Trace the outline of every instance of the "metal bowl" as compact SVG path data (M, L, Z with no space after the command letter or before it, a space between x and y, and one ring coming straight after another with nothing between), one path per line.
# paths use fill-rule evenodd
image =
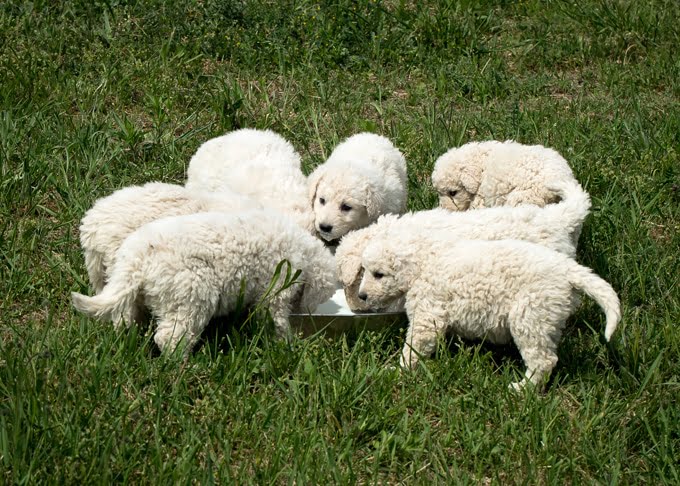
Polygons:
M336 337L344 333L365 330L373 331L391 327L404 326L407 322L406 312L366 312L356 313L351 310L347 304L343 288L339 286L334 295L329 300L322 304L312 313L307 314L299 313L290 315L289 320L294 331L300 333L304 336L309 336L321 332L330 337Z

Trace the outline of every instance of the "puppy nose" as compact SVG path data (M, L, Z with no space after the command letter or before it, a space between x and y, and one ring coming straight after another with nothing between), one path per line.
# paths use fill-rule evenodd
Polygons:
M365 293L359 293L358 296L362 301L366 301L367 299L367 294Z
M333 227L332 225L324 224L320 224L319 226L320 230L324 232L329 233L332 231Z

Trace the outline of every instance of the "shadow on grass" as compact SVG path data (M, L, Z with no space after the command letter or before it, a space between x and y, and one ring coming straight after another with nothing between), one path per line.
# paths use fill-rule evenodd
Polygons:
M254 318L248 319L250 312L249 308L238 312L234 312L227 315L212 318L193 350L193 354L197 353L202 347L207 346L210 355L215 357L217 353L228 353L235 348L242 346L247 341L257 336L263 331L261 319ZM265 322L265 331L273 333L273 324Z
M272 339L276 339L272 321L264 315L249 318L250 310L246 309L240 312L231 313L226 316L216 317L211 320L193 351L194 354L204 346L208 346L211 355L218 353L226 353L262 336ZM297 321L291 322L291 326L298 339L307 339L320 338L333 341L344 340L349 346L353 346L368 333L377 333L384 334L391 347L396 341L403 342L403 332L408 324L405 315L382 323L378 326L372 324L369 319L357 319L353 322L315 322L306 319L304 324Z
M563 335L558 347L558 361L544 389L548 390L555 384L563 385L596 378L606 372L613 373L625 381L638 380L628 367L626 356L614 344L606 342L601 331L596 337L592 333L593 329L584 317L584 313L589 314L588 310L583 308L574 316L570 317L567 321ZM493 373L500 373L507 367L516 370L517 374L523 374L526 367L519 350L513 342L506 344L496 344L480 339L465 339L450 333L446 339L446 345L439 347L433 359L438 358L437 353L448 353L452 356L464 350L471 355L487 356L493 367Z

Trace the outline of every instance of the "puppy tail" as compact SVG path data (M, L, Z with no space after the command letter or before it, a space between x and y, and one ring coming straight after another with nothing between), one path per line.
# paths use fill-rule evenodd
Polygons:
M600 307L604 310L606 317L605 338L608 342L616 329L621 317L620 301L616 293L610 284L600 277L593 273L590 269L572 261L573 265L569 276L570 284L575 288L581 290L596 301Z
M91 297L75 292L71 294L73 306L79 311L91 317L106 320L110 320L117 324L124 320L130 320L134 314L133 310L141 287L141 273L133 271L114 272L110 281L99 294Z
M561 200L558 204L545 206L548 212L555 212L554 219L563 223L565 228L571 233L578 234L583 223L590 211L591 205L591 201L588 194L577 181L571 180L565 180L551 184L550 189L555 191L560 196Z

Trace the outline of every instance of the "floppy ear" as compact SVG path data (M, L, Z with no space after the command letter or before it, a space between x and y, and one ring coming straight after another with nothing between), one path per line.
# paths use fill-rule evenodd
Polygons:
M385 267L388 271L394 275L401 270L401 263L393 249L390 246L386 245L383 248L383 260L385 263Z
M376 221L380 215L384 213L385 199L383 192L372 183L368 183L364 192L365 198L364 200L368 218L370 222Z
M361 270L361 252L351 252L346 255L338 256L336 252L336 258L338 277L343 285L348 285L355 281Z
M461 182L466 191L467 191L471 194L475 194L478 192L481 181L482 175L482 168L476 165L469 165L462 168L461 172L460 177Z
M307 178L308 192L308 196L312 206L313 207L318 185L322 179L324 170L322 166L318 166Z
M361 258L363 250L369 241L364 229L352 232L343 236L336 250L335 257L338 277L343 285L349 285L355 280L361 269Z
M418 270L418 266L412 263L415 256L419 251L407 242L402 248L403 242L395 241L390 241L383 243L381 256L386 270L393 274L398 282L412 282L415 274Z

